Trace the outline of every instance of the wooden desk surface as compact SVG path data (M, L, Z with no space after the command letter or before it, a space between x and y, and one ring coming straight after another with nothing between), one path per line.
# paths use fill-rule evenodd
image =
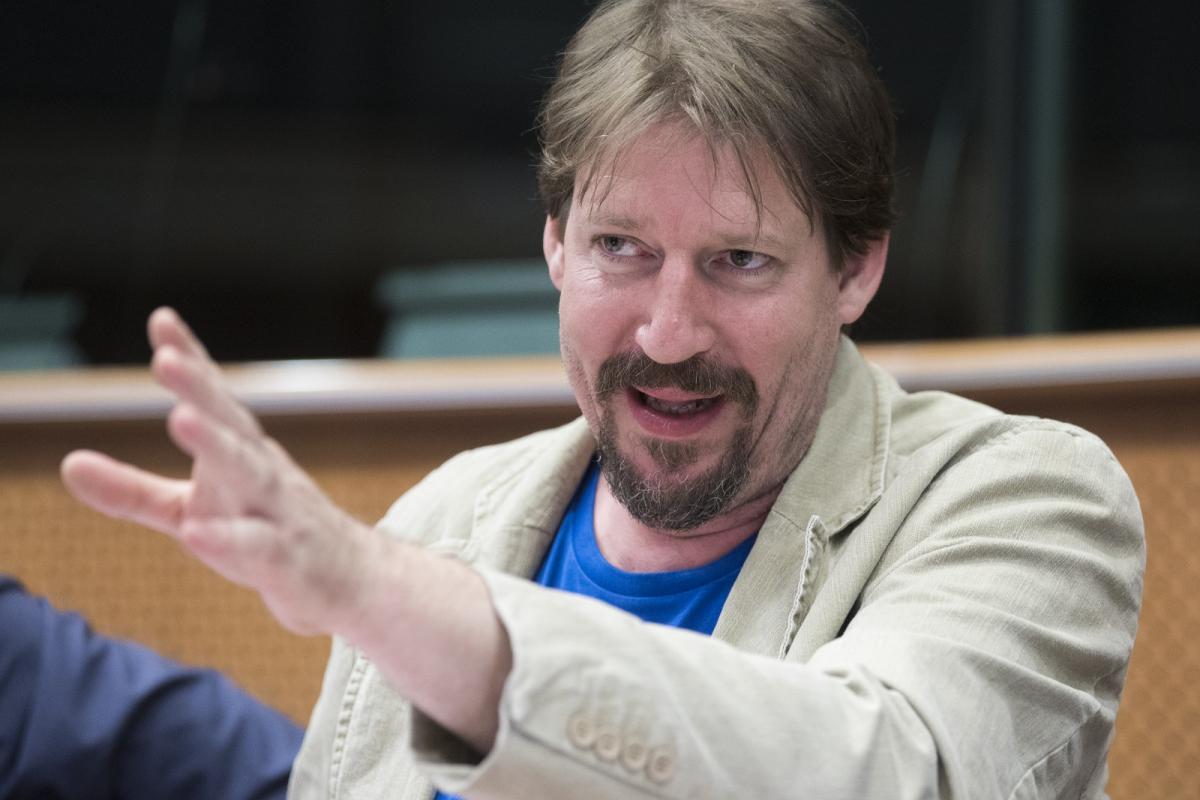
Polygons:
M263 415L427 411L466 409L554 408L574 405L558 357L408 361L298 361L237 364L225 368L236 393L255 411ZM1200 380L1200 329L1170 330L963 341L862 345L863 354L893 374L908 390L937 389L958 392L1051 390L1078 385L1121 385ZM166 392L155 385L144 367L0 374L0 423L154 418L164 415L171 401Z

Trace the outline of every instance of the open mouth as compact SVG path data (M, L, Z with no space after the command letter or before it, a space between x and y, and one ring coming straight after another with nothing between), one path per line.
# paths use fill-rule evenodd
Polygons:
M648 408L663 414L682 417L697 413L710 408L720 401L721 396L694 399L681 402L671 402L634 389L637 399Z
M676 438L691 438L710 428L720 417L728 398L723 394L707 397L697 397L681 390L670 388L643 390L631 387L627 391L629 406L633 417L643 432L655 437Z

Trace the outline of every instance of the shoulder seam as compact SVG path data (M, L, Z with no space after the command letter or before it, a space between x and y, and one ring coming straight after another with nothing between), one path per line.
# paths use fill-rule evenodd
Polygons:
M1013 426L998 432L983 441L970 445L959 454L961 458L966 458L978 452L1004 445L1010 440L1029 433L1062 434L1081 441L1090 441L1100 446L1108 460L1116 464L1118 463L1110 448L1096 435L1070 423L1038 417L1024 417L1006 414L1003 419L1018 420Z

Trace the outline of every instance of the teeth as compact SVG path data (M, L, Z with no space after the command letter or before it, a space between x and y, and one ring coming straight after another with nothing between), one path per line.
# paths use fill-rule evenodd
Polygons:
M669 403L648 395L645 395L646 404L651 408L662 413L681 415L692 413L707 407L712 404L713 399L703 399L681 403Z

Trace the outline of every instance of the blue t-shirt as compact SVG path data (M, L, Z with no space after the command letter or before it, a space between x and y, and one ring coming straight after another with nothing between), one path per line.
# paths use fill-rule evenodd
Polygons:
M635 615L645 621L711 634L734 582L753 546L756 534L716 561L696 568L666 572L630 573L613 566L604 558L596 542L594 523L595 496L599 480L599 465L592 464L569 505L549 550L535 577L538 584L596 598ZM438 793L435 800L458 800L451 796Z
M554 540L535 578L538 584L596 598L635 615L645 621L711 634L731 588L754 543L754 535L714 562L696 568L665 572L633 573L624 571L607 562L597 546L594 525L594 508L600 468L594 463L585 476L565 514Z

